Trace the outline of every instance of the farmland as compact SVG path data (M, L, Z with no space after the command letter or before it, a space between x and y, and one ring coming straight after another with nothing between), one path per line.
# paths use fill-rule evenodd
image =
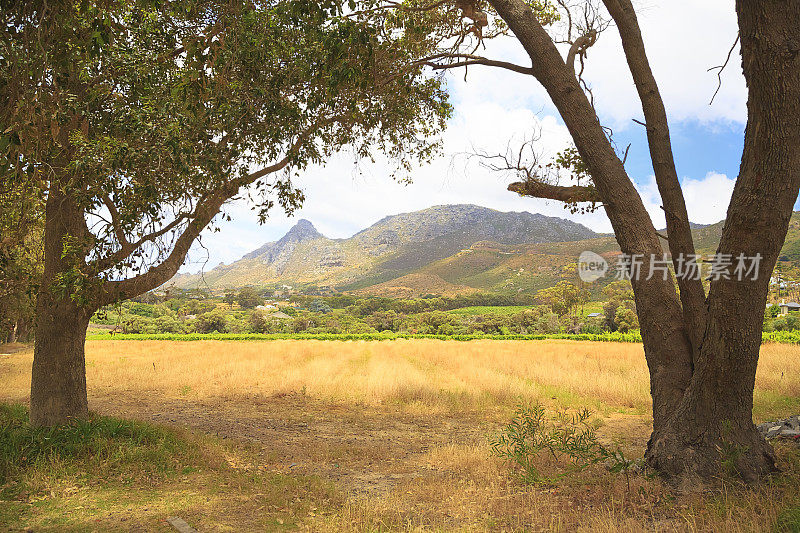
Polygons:
M102 446L75 465L64 459L37 462L17 472L0 499L0 524L59 530L160 529L166 516L178 514L202 531L243 530L279 530L291 526L315 531L444 529L449 530L722 530L735 531L774 530L777 524L795 524L800 493L800 458L793 447L778 446L783 474L754 491L744 491L731 481L721 495L676 497L656 479L636 474L629 480L596 464L575 475L540 485L525 485L515 476L513 467L490 453L489 438L501 431L519 405L541 404L550 412L589 408L600 439L634 457L642 456L649 433L650 400L647 370L640 343L550 341L398 339L390 341L273 340L269 342L118 340L94 340L86 343L90 410L101 415L135 420L148 429L129 429L127 434L147 433L146 447ZM770 343L763 346L755 394L755 417L758 422L795 414L800 410L800 346ZM26 349L0 358L1 401L10 404L27 403L32 352Z

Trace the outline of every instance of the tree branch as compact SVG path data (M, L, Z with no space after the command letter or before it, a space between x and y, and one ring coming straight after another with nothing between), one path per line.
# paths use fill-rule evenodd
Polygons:
M501 68L528 75L532 75L534 70L530 67L526 67L512 63L503 61L495 60L476 55L463 53L441 53L418 60L413 64L429 66L435 70L441 70L461 67L475 65L482 65ZM436 61L443 59L459 59L463 60L452 63L439 63Z
M574 72L575 66L574 68L575 59L577 55L585 56L587 49L594 45L597 40L597 32L594 30L590 30L587 34L583 35L577 39L575 41L571 46L567 56L566 63L570 70Z
M666 111L657 83L650 67L635 11L630 0L603 0L619 31L625 55L637 89L645 117L647 137L657 185L664 205L669 248L676 270L680 256L687 257L695 253L692 235L684 198L675 165ZM704 329L705 319L705 292L701 280L680 275L678 282L685 321L693 336L692 340L695 350L699 347Z
M241 187L251 184L260 178L283 169L289 165L299 149L318 128L335 120L335 117L318 121L297 137L281 160L258 171L233 179L213 192L198 204L193 216L181 235L177 239L170 254L159 264L151 268L146 272L124 280L105 282L95 304L100 307L140 294L158 287L175 275L185 259L194 241L219 212L223 205L238 193ZM166 233L166 227L156 233Z
M737 33L736 39L731 47L723 64L722 65L710 68L708 71L717 70L718 81L718 85L708 105L712 105L717 95L721 89L722 85L722 74L729 63L733 52L740 39L740 35Z
M122 248L130 244L126 237L126 236L122 227L118 210L108 195L103 195L102 201L110 213L113 230Z
M555 200L567 203L581 203L586 202L599 203L603 202L596 190L593 186L559 186L533 180L525 180L527 181L513 183L508 186L508 190L523 196Z

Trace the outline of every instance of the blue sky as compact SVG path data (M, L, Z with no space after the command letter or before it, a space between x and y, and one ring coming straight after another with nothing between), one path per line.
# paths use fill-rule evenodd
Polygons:
M698 177L712 171L731 176L737 176L742 151L744 134L744 124L734 123L702 123L692 120L671 123L672 141L678 175L684 177L690 176ZM630 142L638 148L629 154L626 166L628 172L641 182L641 176L649 176L653 174L652 162L649 157L644 132L634 127L615 136L619 145L626 146Z
M372 165L355 165L351 154L340 153L323 167L310 168L297 179L307 198L304 207L291 219L276 210L264 225L259 226L251 209L241 200L226 208L234 221L221 224L219 233L206 232L200 245L194 247L182 271L209 270L221 262L229 263L266 242L279 239L299 218L310 219L323 234L333 238L345 238L388 215L444 204L472 203L504 211L528 211L569 218L600 232L610 231L610 225L602 210L588 215L570 215L560 203L519 197L505 190L512 177L494 174L460 154L479 148L493 154L540 131L537 148L544 159L569 145L569 135L544 91L533 78L507 71L475 67L464 82L462 71L447 78L456 113L443 137L445 150L433 164L414 170L414 183L406 187L390 181L388 163L379 159ZM746 92L737 49L723 75L723 85L712 106L708 103L717 86L717 75L707 69L722 63L735 39L737 31L733 0L641 0L635 2L652 66L668 111L677 166L692 221L711 224L724 218L740 160L746 115ZM641 108L618 39L612 26L589 52L586 75L592 87L601 121L614 130L614 139L621 149L632 143L626 166L656 224L664 226L643 127L632 121L643 118ZM513 37L488 44L486 56L524 64L526 56Z

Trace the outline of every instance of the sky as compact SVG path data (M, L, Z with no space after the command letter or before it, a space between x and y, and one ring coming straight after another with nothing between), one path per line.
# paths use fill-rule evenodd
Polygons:
M344 239L389 215L417 210L436 205L469 203L504 211L525 211L571 219L599 232L611 232L611 226L602 209L590 214L571 214L559 202L520 197L505 188L514 178L492 172L464 154L475 152L498 153L538 133L537 150L544 159L569 145L569 134L542 87L532 77L489 67L472 67L465 82L462 70L449 74L447 82L455 112L443 136L444 150L434 162L414 170L411 186L391 181L389 164L379 159L374 165L356 164L352 155L342 152L323 165L309 168L294 182L305 191L305 205L289 219L277 207L263 225L258 224L256 213L243 201L234 202L224 210L234 220L220 223L218 232L206 231L190 253L182 272L209 270L221 263L230 263L267 242L277 240L301 218L309 219L324 236ZM707 70L723 63L737 36L734 0L634 0L651 64L667 109L678 172L692 222L711 223L724 219L741 156L746 115L746 89L737 46L722 76L723 83L712 105L708 104L718 85L717 72ZM657 227L665 226L643 127L632 120L643 120L641 106L614 27L603 33L588 55L585 78L590 82L601 123L613 129L615 141L622 151L630 144L626 167ZM488 44L483 56L525 64L527 57L517 41L510 38Z

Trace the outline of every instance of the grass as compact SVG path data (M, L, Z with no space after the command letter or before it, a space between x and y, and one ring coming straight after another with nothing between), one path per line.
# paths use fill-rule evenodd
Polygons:
M27 410L22 406L0 405L0 486L5 486L7 491L15 492L20 486L12 484L6 487L9 480L18 479L25 471L58 468L58 463L67 460L65 464L78 465L84 472L97 472L101 467L106 475L122 470L129 464L144 464L148 469L141 474L150 475L174 472L176 468L176 458L185 457L188 452L186 445L174 433L158 429L146 424L105 417L97 417L77 422L64 428L33 428L28 424Z
M330 401L376 406L393 404L426 412L457 412L465 408L513 410L519 401L554 400L567 405L585 405L605 411L631 409L644 414L649 408L648 376L641 345L551 340L537 342L476 340L468 343L427 339L388 342L364 341L347 342L282 340L246 343L210 340L175 343L163 341L91 341L87 343L87 382L94 394L109 395L138 391L193 400L227 396L271 396L304 392L312 397ZM22 400L29 389L29 378L25 369L31 362L19 356L13 370L7 370L7 395Z
M451 314L470 316L487 314L510 315L531 309L531 306L469 306L446 311Z
M177 514L202 531L248 530L271 531L291 527L316 531L484 531L488 530L621 531L794 531L800 521L800 458L796 447L780 446L778 452L784 473L753 489L727 483L722 494L677 496L655 479L635 475L630 483L596 465L556 483L538 487L521 484L507 463L492 455L488 439L507 424L519 404L539 403L550 409L588 407L594 411L601 442L620 446L629 458L641 457L649 435L649 384L642 346L634 343L574 342L568 340L455 342L430 339L398 340L392 342L292 340L247 343L211 340L189 342L100 340L87 342L87 374L91 409L105 414L54 433L30 428L24 407L0 408L0 460L6 480L0 498L0 529L33 527L35 531L164 530L163 518ZM757 421L796 414L800 408L800 346L770 343L762 348L755 398ZM31 350L0 357L0 400L22 404L28 399Z
M446 341L507 340L558 340L616 342L640 343L642 339L637 332L631 333L614 332L598 334L520 334L496 335L479 333L459 335L413 334L402 333L325 334L305 334L301 333L285 334L227 333L213 333L203 334L199 333L181 334L166 333L154 334L88 334L86 340L141 340L186 341L211 340L232 341L309 340L334 341L392 341L400 339L408 339L419 340L430 339Z
M167 530L163 518L178 514L203 530L251 528L261 530L278 524L295 525L313 508L324 507L335 495L330 486L317 479L285 476L240 466L252 462L253 454L245 447L235 448L212 439L141 422L96 416L61 428L42 429L30 427L25 406L0 404L0 527L47 531ZM244 517L238 513L244 501L251 498L268 511Z

